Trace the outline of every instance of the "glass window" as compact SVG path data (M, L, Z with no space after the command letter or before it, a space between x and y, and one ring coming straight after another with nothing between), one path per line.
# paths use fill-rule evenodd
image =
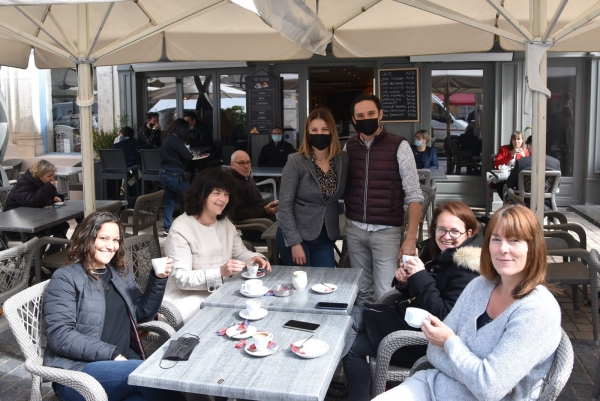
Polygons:
M298 145L299 123L299 106L298 108L299 90L298 81L299 77L297 73L284 73L279 75L283 80L283 127L285 140L290 143L296 148Z
M246 130L246 104L245 75L234 74L232 75L220 75L220 139L222 139L224 145L228 144L240 149L245 149L248 137Z
M213 135L213 115L214 95L213 90L214 84L212 75L199 75L183 77L183 102L184 112L191 111L195 112L198 122Z
M562 176L573 177L574 139L574 129L575 123L574 118L576 110L576 81L577 67L548 67L548 73L547 84L548 88L551 92L551 96L547 101L547 131L546 154L559 160L561 165L561 170Z
M148 77L147 82L148 102L146 110L149 112L157 112L159 115L159 124L161 128L161 135L164 139L168 128L173 121L178 118L176 108L176 81L175 77ZM140 127L146 122L143 121L137 125Z

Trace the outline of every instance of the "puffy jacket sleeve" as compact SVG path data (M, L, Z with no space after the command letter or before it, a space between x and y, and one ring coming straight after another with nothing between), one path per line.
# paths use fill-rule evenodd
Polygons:
M88 362L111 360L115 346L78 332L76 327L78 306L77 300L78 294L81 289L76 286L74 277L65 267L55 272L45 292L43 302L44 323L47 337L47 345L55 354L72 360Z
M167 282L167 278L162 279L155 276L154 272L152 269L145 292L143 294L133 277L133 276L130 272L131 279L130 288L136 307L136 319L138 323L142 323L150 321L154 319L162 302Z

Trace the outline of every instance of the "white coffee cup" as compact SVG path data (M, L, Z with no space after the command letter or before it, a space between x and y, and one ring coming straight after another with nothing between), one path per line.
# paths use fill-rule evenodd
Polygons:
M303 290L306 288L307 284L307 273L304 271L294 271L292 277L292 283L295 289L298 290Z
M252 337L257 350L258 351L266 351L268 347L269 342L273 339L273 335L271 333L263 332L256 332Z
M250 279L252 280L247 280L241 287L241 291L246 293L249 294L256 294L260 292L260 291L263 287L262 280L258 279Z
M414 328L421 328L424 322L429 316L429 312L423 309L412 307L407 307L405 314L405 320L407 324Z
M247 301L246 302L246 309L249 316L255 316L259 313L260 307L260 301L257 299L252 299Z
M415 258L415 256L407 255L403 255L402 258L402 263L406 263L409 260Z
M507 165L500 165L499 168L500 172L503 173L507 172L509 170L509 166Z
M259 267L257 263L253 262L254 263L249 263L247 266L247 271L249 276L252 277L256 277L258 272Z
M165 273L167 262L167 257L163 257L161 258L156 258L151 260L152 264L152 266L156 275L162 274L166 274Z

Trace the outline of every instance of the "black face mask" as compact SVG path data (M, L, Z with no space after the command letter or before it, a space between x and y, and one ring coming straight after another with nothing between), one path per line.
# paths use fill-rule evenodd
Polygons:
M325 134L309 134L308 137L308 141L310 145L319 150L323 150L330 146L332 140L331 135Z
M355 124L355 128L361 133L367 136L373 135L377 131L379 127L379 122L378 118L373 118L371 119L356 120Z

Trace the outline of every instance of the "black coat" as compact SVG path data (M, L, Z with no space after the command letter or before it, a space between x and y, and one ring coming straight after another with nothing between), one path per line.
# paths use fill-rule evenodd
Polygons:
M105 315L105 307L104 290L89 278L81 263L75 263L58 269L53 275L44 294L43 305L43 319L45 332L47 336L47 345L44 356L44 366L82 371L89 362L111 360L116 346L100 341L105 319L110 317ZM131 341L130 348L144 359L144 352L136 327L137 323L151 321L156 315L164 294L167 279L160 279L150 273L148 284L144 293L140 290L131 271L125 276L120 276L112 265L108 265L112 274L112 283L125 302L130 316L131 325L130 329Z
M265 207L269 202L263 199L254 179L251 175L247 178L243 176L236 171L232 169L230 173L233 179L233 194L232 198L233 206L230 215L231 219L238 222L243 220L257 218L272 218L267 213Z
M296 151L292 144L282 140L277 146L273 141L271 141L262 147L259 157L258 162L258 167L284 167L288 160L288 156Z
M425 269L416 273L409 278L405 286L401 286L394 277L393 284L401 294L394 305L369 305L372 310L365 310L363 316L367 333L372 346L376 350L383 338L394 331L403 330L418 330L407 325L404 319L405 312L407 307L417 307L428 311L443 321L451 310L462 292L469 282L479 275L480 256L483 239L481 234L466 240L461 246L444 251L433 260L429 259L429 239L420 244L426 249L420 257L425 264ZM409 367L420 357L425 355L426 349L425 345L400 350L392 357L392 362L399 365Z
M38 178L32 176L28 169L22 178L20 178L10 192L8 196L4 210L5 211L21 207L40 208L54 204L54 197L60 197L64 202L64 195L60 195L54 185L49 182L44 183Z
M136 160L137 151L144 149L151 149L155 148L151 145L141 143L132 137L123 140L117 143L113 144L113 149L123 149L126 161L126 166L129 168L133 166L138 164Z

